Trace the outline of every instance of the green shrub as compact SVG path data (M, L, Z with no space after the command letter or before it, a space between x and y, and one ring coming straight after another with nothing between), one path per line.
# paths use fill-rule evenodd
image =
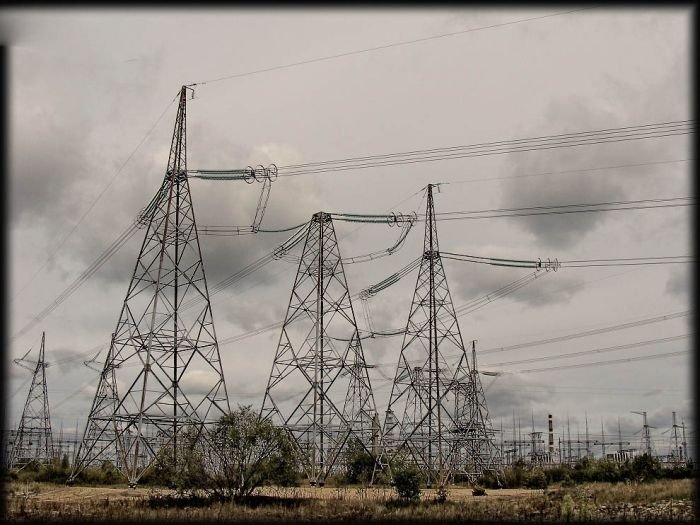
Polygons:
M544 472L540 469L536 469L529 473L525 481L525 487L532 489L545 489L548 485L548 481L547 477Z
M372 477L376 461L374 457L365 448L357 438L353 438L349 443L346 454L346 471L343 482L349 484L368 484Z
M421 480L420 473L415 465L407 462L403 462L393 466L392 470L395 489L400 499L407 501L417 501L420 497L420 486Z
M661 466L659 460L647 454L635 457L632 462L631 467L634 478L638 481L651 481L661 477Z

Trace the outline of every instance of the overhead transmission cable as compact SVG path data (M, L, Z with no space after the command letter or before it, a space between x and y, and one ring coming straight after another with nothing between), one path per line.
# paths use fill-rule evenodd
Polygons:
M277 70L326 61L349 56L362 54L396 47L409 45L483 30L501 27L563 15L593 9L600 6L590 6L571 10L504 22L483 26L445 33L438 34L410 40L391 43L337 54L314 58L296 62L259 69L191 83L187 84L189 86L205 85L232 79L244 77Z
M682 334L668 337L646 340L630 343L600 348L591 349L569 353L529 358L519 360L497 363L492 363L482 364L486 367L497 367L536 362L547 361L557 359L565 359L599 353L615 352L628 349L655 344L659 344L676 341L688 338L691 334Z
M76 291L93 275L124 245L129 241L138 230L136 221L118 236L119 237L89 266L66 288L48 305L23 326L12 338L13 340L23 335L50 314Z
M537 346L566 341L573 339L587 337L645 325L687 316L690 314L690 310L653 317L621 324L574 333L556 337L494 348L489 348L478 351L480 355L509 351L533 346Z
M559 215L563 214L634 210L653 208L670 208L692 206L696 204L695 197L674 197L662 199L647 199L594 203L574 203L558 205L495 209L455 211L436 213L435 221L463 220L505 217L517 217L539 215ZM420 214L418 220L423 220Z
M508 373L517 373L521 374L555 370L581 368L595 366L600 366L614 364L647 360L654 359L661 359L688 354L687 349L682 351L679 351L642 356L603 361L597 361L588 363L564 365L551 367L533 369L514 371Z
M283 166L279 166L279 176L283 177L400 165L522 152L611 143L689 134L695 131L693 120L683 120L598 130L546 136L445 147L355 157Z

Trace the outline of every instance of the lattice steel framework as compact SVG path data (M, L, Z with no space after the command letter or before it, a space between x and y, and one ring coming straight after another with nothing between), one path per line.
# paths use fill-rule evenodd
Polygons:
M455 313L440 255L434 213L433 184L427 186L427 205L424 250L384 425L383 442L385 449L381 462L385 464L400 455L406 455L421 471L427 486L443 486L453 480L456 473L478 473L483 462L480 458L483 449L493 450L492 445L476 444L480 439L491 440L491 432L479 432L477 427L488 418L483 390L476 383L470 367ZM470 432L475 438L469 439Z
M186 157L186 87L182 87L166 173L160 189L140 218L146 232L106 359L70 480L94 461L104 459L114 460L133 488L152 463L161 447L171 447L177 461L178 434L184 427L197 428L200 432L230 410L212 314L187 174Z
M485 394L477 365L476 352L476 342L472 340L472 362L468 378L459 378L455 384L455 426L452 432L456 451L453 457L452 471L465 475L470 483L474 483L487 471L499 472L502 468L502 453L495 441L495 431L489 418ZM458 371L465 368L457 366Z
M286 429L299 451L302 465L311 484L323 485L329 474L342 468L341 457L350 440L356 438L369 453L377 449L379 435L376 408L331 215L319 211L310 221L304 246L261 410L261 416Z
M48 365L45 361L45 333L42 333L41 345L38 359L33 369L27 366L24 358L15 360L16 363L34 373L16 436L8 457L8 465L10 469L22 469L33 460L42 463L49 463L55 456L51 427L49 403L47 391L46 374L46 369Z

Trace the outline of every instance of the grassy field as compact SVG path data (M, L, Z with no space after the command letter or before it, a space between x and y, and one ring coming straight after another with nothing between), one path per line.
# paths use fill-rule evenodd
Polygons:
M473 496L469 488L450 488L447 502L437 503L434 491L423 490L420 503L405 505L397 502L394 491L389 488L314 488L310 487L284 488L267 487L245 503L238 502L210 503L199 500L177 501L169 491L145 488L129 489L125 486L109 487L67 487L58 485L34 483L11 483L5 486L7 518L13 522L34 521L81 521L96 520L141 522L148 521L223 521L241 523L262 523L276 521L334 522L369 521L376 523L399 523L407 520L420 522L507 521L676 521L694 521L693 499L694 493L693 481L687 480L666 480L643 484L622 484L590 483L572 487L551 487L545 490L508 489L488 490L486 496Z

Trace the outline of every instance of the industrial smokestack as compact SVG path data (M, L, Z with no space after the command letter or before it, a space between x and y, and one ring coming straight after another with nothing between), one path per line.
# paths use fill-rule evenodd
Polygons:
M553 424L552 415L552 414L548 414L548 450L551 458L552 454L553 456L554 450Z

